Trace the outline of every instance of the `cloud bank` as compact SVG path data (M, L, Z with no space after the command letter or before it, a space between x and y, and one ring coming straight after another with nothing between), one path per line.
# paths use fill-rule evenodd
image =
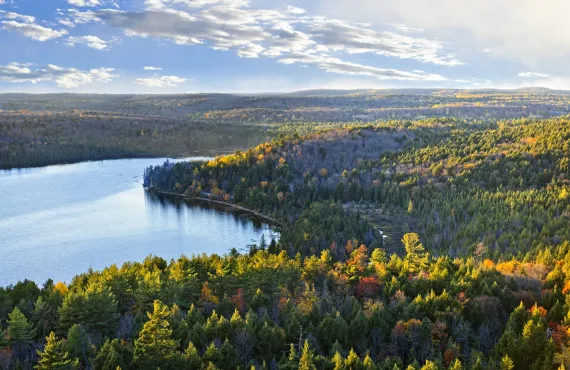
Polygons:
M118 76L113 74L114 69L110 68L97 68L84 71L73 68L66 68L51 64L42 67L21 63L13 62L7 65L0 65L0 81L4 81L14 83L35 83L48 81L53 82L59 87L64 88L74 88L97 81L102 82L109 82Z

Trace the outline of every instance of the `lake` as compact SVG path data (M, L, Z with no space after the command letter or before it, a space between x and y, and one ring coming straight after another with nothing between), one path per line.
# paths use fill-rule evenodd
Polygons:
M232 248L245 251L249 244L258 243L264 234L268 240L279 235L271 227L250 216L223 209L157 196L144 190L142 186L142 173L147 166L162 164L166 159L128 159L87 162L28 169L0 170L0 286L6 286L27 278L41 284L48 279L69 282L74 275L84 272L89 268L98 269L114 264L120 265L128 261L141 261L150 253L170 260L181 255L227 253Z

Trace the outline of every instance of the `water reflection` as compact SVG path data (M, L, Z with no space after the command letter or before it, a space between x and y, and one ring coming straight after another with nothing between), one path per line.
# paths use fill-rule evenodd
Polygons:
M248 244L259 243L262 235L269 241L280 236L261 220L248 214L236 213L222 206L193 202L157 195L144 191L140 183L145 166L162 164L165 159L131 159L81 163L77 164L0 172L0 251L2 258L0 265L0 287L27 278L42 284L47 278L69 281L75 274L86 271L90 267L99 269L114 263L121 264L127 261L140 261L151 253L168 259L186 255L209 253L225 254L233 248L244 250Z

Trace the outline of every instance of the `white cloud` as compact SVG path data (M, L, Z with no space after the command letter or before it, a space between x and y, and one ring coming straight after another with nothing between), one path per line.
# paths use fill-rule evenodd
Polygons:
M550 76L551 75L541 73L533 72L522 72L518 74L519 77L534 78L545 78Z
M319 68L326 71L341 74L360 76L367 76L376 78L382 80L390 79L397 80L444 81L448 79L436 74L429 74L417 72L410 72L393 69L378 68L344 61L337 58L321 55L295 54L281 59L278 61L285 64L303 63L301 64L314 64Z
M159 71L163 69L161 67L145 66L144 69L146 71Z
M67 17L59 18L60 24L62 19L66 21L72 21L75 25L80 24L85 24L93 22L102 22L97 16L94 11L90 10L85 11L81 11L76 9L67 9ZM60 12L59 14L65 14Z
M14 12L7 12L1 11L0 14L2 14L1 18L21 20L26 23L34 23L35 21L35 17L26 15L22 15Z
M393 27L398 30L402 32L411 33L422 32L425 31L421 28L414 28L409 26L405 24L393 24Z
M366 75L378 78L445 80L441 75L400 71L392 69L367 66L343 60L339 54L374 54L392 58L409 59L424 63L452 67L464 64L451 54L443 41L400 34L395 32L373 30L369 24L350 22L325 17L307 16L303 9L290 6L280 10L248 8L248 1L236 0L145 0L146 11L122 11L106 9L90 12L78 12L68 16L76 22L99 21L120 29L128 36L169 40L179 45L204 45L217 50L234 50L238 56L248 58L266 57L277 58L291 62L302 57L321 62L306 62L325 70L338 73L342 71L353 73L355 68L368 68ZM393 26L404 32L418 32L422 30L401 25ZM338 62L332 63L332 55ZM336 65L330 68L331 63Z
M220 5L237 8L241 7L245 7L249 6L249 0L145 0L145 5L150 9L163 9L175 5L181 5L185 6L189 8L198 8L206 6Z
M570 2L566 0L490 0L468 1L446 0L407 0L389 1L367 0L326 0L317 3L318 10L329 17L340 17L378 23L402 23L415 27L422 28L429 34L473 50L491 49L494 60L500 59L533 69L556 70L562 73L567 69L566 62L570 56L570 24L567 20L567 14L570 14Z
M77 45L83 45L93 49L100 50L108 50L109 46L108 47L108 42L96 36L92 35L88 35L84 36L76 36L78 37L71 36L67 39L66 44L68 46L73 47Z
M34 16L22 15L17 13L0 11L0 18L9 19L1 22L2 28L5 30L16 32L21 34L26 37L39 41L45 41L57 38L67 34L66 29L56 30L41 26L35 23L36 20Z
M115 69L109 68L100 68L84 71L73 68L66 68L50 64L44 67L39 67L29 64L25 64L13 62L5 66L0 66L0 81L5 81L13 83L23 83L54 82L58 87L67 88L74 88L84 84L92 83L96 81L103 82L110 82L114 78L119 76L112 74Z
M45 41L61 37L68 33L65 29L60 30L56 30L38 25L33 23L25 23L14 21L2 21L2 28L6 30L17 32L21 34L26 37L39 41Z
M287 13L294 14L303 14L307 12L304 9L293 6L287 6L286 11Z
M100 1L98 0L68 0L68 3L71 5L81 7L92 7L102 5Z
M61 18L63 19L58 19L58 23L59 23L63 25L71 28L75 27L75 23L69 19L65 18Z
M449 66L455 66L463 64L452 56L443 52L444 47L442 42L423 38L416 38L387 31L378 32L358 26L347 21L316 17L306 21L310 33L318 44L335 51L343 51L351 54L364 53L372 53L402 59L413 59L423 62Z
M157 88L171 87L175 87L189 80L181 77L175 76L160 76L162 77L141 78L137 78L135 82L136 84L143 85L148 87Z

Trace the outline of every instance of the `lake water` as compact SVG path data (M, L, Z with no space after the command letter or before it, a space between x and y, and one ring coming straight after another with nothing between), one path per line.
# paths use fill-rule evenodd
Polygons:
M145 191L142 186L142 173L147 166L163 164L164 159L129 159L90 162L26 169L0 170L0 287L28 278L41 285L47 279L69 282L74 275L87 271L89 267L100 269L115 263L119 265L128 261L141 261L150 253L170 260L181 255L227 253L232 247L243 251L250 243L258 243L264 233L268 242L272 236L278 237L271 227L246 215L240 215L227 211L156 196Z

